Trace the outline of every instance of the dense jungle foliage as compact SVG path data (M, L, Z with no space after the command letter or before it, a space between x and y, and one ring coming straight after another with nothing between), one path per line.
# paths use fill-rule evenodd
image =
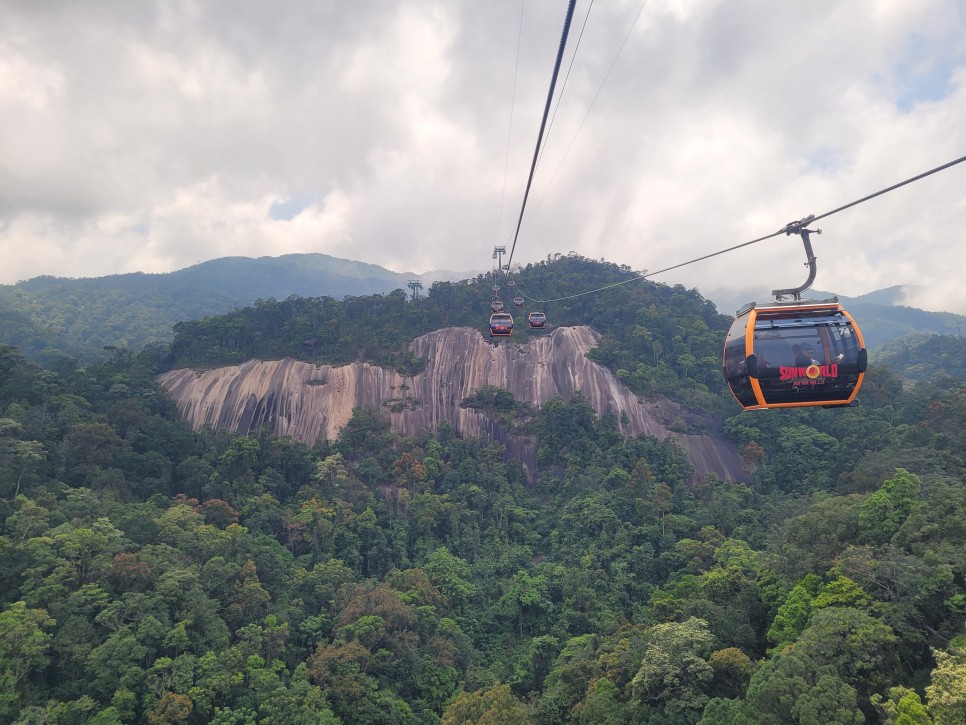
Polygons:
M874 353L872 359L876 364L889 367L903 376L907 380L917 382L927 382L939 376L947 376L966 381L966 339L958 335L931 335L919 334L888 343Z
M275 359L286 357L336 365L363 360L409 373L419 372L422 360L414 359L407 346L417 336L448 326L471 326L487 334L493 275L481 275L473 280L435 283L415 304L400 290L390 294L347 298L341 302L330 297L259 300L255 305L221 316L179 323L165 364L169 367L206 367L240 363L252 358ZM553 325L590 325L604 336L591 358L610 369L637 394L679 396L691 405L723 413L733 410L733 401L721 376L721 346L731 319L717 313L713 305L696 291L639 280L592 295L539 306ZM514 278L530 297L539 299L561 297L637 277L630 268L573 255L557 256L522 268ZM520 311L507 301L517 294L510 288L500 293L516 319L514 337L504 343L517 343L545 332L528 330L525 319L533 304Z
M115 349L107 363L41 369L8 345L0 353L0 721L21 723L861 723L957 723L966 721L966 386L946 378L907 389L888 369L871 370L858 407L845 410L773 411L732 416L725 426L743 453L749 484L693 479L681 449L647 436L624 440L579 397L529 412L544 464L532 485L519 465L486 439L459 440L448 427L418 439L399 439L376 413L358 409L338 440L310 449L291 440L186 429L154 382L158 356ZM600 356L641 388L664 366L710 354L723 321L694 293L654 285L641 288L655 303L618 310L604 302L551 311L558 320L624 325L630 334L609 343ZM201 322L179 352L231 354L262 343L242 314L237 328ZM468 315L455 301L472 292L451 284L433 292L454 302L434 308L419 303L413 315ZM363 343L332 336L332 354L354 357L391 334L391 326ZM486 389L465 403L513 416L515 401ZM684 366L679 380L695 380L701 366ZM399 322L408 331L430 323Z

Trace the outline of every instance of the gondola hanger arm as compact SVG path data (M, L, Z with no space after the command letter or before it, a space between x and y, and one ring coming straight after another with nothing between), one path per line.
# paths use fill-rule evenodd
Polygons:
M822 234L821 228L812 230L806 228L808 224L816 218L814 213L800 220L788 223L781 230L789 236L797 234L801 237L806 255L805 266L809 267L809 275L803 284L795 288L773 290L772 294L778 302L791 295L794 300L801 300L801 293L809 289L814 281L817 273L817 260L812 249L809 234Z

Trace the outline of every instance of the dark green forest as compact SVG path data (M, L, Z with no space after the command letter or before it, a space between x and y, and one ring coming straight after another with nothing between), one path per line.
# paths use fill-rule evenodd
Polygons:
M30 358L49 365L68 355L90 363L105 359L101 348L109 346L139 349L149 344L170 342L175 322L223 313L253 303L255 299L319 294L322 290L335 297L386 292L403 285L412 275L393 272L380 266L340 259L322 254L291 254L257 259L230 257L207 261L182 270L160 274L129 273L96 278L76 279L41 276L12 285L0 285L0 330L3 342L19 347Z
M873 359L879 365L889 367L898 372L908 381L917 382L927 382L941 376L947 376L966 381L966 337L946 335L929 335L919 334L888 343L874 353Z
M419 438L396 437L377 411L357 410L337 440L311 447L262 432L248 436L185 427L154 377L163 366L212 365L260 356L343 362L361 358L405 368L420 365L403 351L413 336L450 323L483 327L490 281L435 284L425 299L409 303L400 293L369 298L269 300L220 318L180 324L171 350L112 348L106 361L81 366L66 358L45 370L12 346L0 347L0 694L0 721L19 723L856 723L966 723L966 384L939 374L911 386L887 366L871 368L856 408L738 413L720 380L720 345L727 322L695 291L660 285L632 285L547 312L557 324L593 324L605 335L594 355L642 395L666 394L726 417L725 428L740 451L750 482L694 481L685 456L672 440L622 437L579 396L525 411L542 455L535 482L491 440L457 438L449 426ZM631 276L629 269L566 256L524 270L528 293L582 289ZM484 390L465 403L512 417L523 406L503 391Z
M178 323L164 366L169 367L210 367L240 363L253 358L272 359L287 357L336 365L361 360L411 373L421 370L421 361L414 359L407 346L415 337L448 326L471 326L486 334L493 276L483 274L472 280L434 283L426 295L412 303L401 289L390 294L336 299L332 297L269 299L225 315ZM590 325L604 336L591 358L610 369L637 394L675 396L692 406L722 413L733 411L732 399L721 376L721 346L731 318L718 314L713 304L693 289L639 281L583 297L518 309L507 303L516 318L514 337L508 342L515 344L545 332L528 330L525 320L527 311L538 309L547 313L551 326ZM628 266L590 260L575 254L558 256L521 268L516 280L529 297L539 299L560 297L638 277ZM509 287L501 292L506 301L516 294Z

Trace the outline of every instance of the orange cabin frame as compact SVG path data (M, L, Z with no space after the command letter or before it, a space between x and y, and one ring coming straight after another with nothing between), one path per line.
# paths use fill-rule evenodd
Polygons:
M853 317L837 302L754 306L740 311L729 330L722 361L725 378L736 401L746 410L778 408L846 406L853 402L863 383L867 357L861 332ZM811 342L813 359L804 350Z

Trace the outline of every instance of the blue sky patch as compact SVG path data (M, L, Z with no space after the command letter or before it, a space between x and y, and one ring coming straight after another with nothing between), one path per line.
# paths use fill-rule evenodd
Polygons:
M956 68L966 62L964 55L953 43L945 43L936 39L917 35L910 40L902 56L893 69L897 92L896 105L902 112L908 112L921 102L940 101L951 92L951 77Z
M269 218L276 220L289 221L295 217L310 205L311 200L304 198L295 198L281 202L276 202L271 205L268 214Z

